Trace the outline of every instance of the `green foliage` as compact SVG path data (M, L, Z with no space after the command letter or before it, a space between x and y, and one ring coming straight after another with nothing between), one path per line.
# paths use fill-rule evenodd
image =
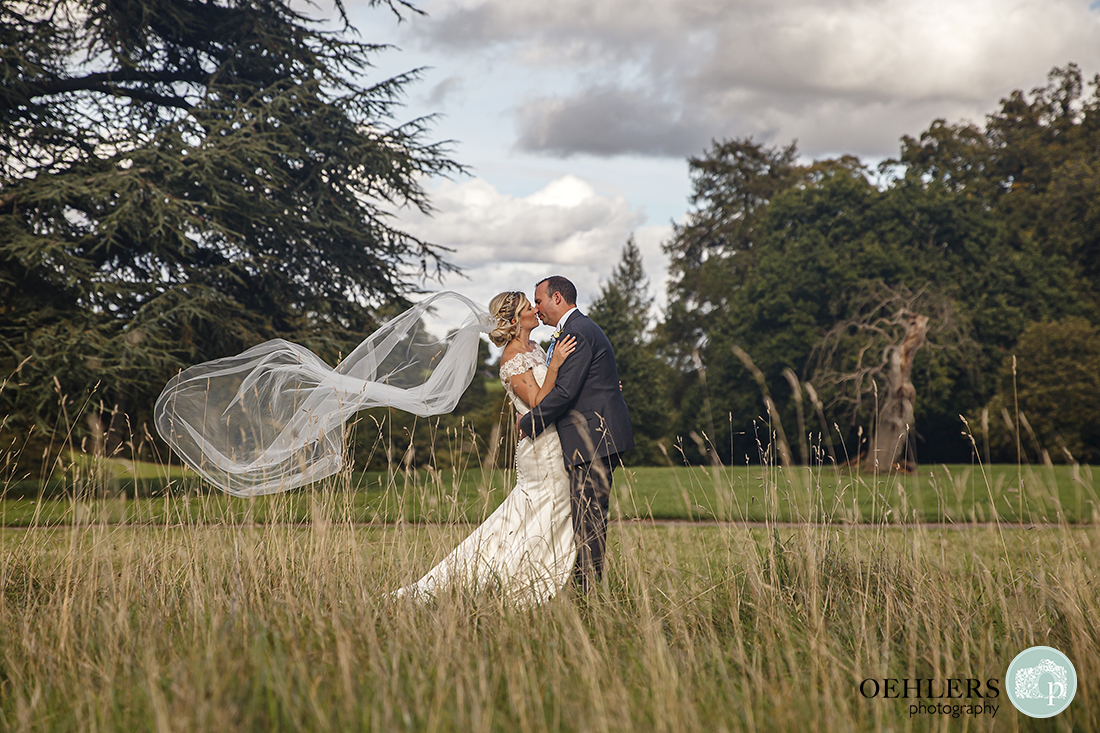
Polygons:
M0 373L14 375L0 395L0 410L15 435L64 425L58 395L97 405L98 420L112 423L107 447L119 443L126 414L137 437L157 394L174 370L279 336L303 343L333 362L375 326L374 308L414 290L408 266L419 265L424 275L448 269L441 249L393 229L385 213L392 203L428 208L419 176L457 170L439 145L422 142L427 120L393 124L394 106L413 73L360 85L379 46L356 41L339 2L343 30L329 32L282 0L221 0L204 4L176 0L33 0L0 8L0 69L0 328Z
M1056 462L1075 460L1090 463L1100 462L1100 329L1083 318L1069 318L1061 321L1032 323L1021 335L1013 351L1013 357L1006 357L1001 369L998 390L987 407L985 421L975 411L969 422L976 427L988 423L986 431L993 460L1016 461L1017 408L1020 420L1020 448L1028 457L1041 462L1047 457ZM979 427L977 440L984 440L983 429Z
M889 334L868 338L867 324L890 303L907 303L931 318L928 344L918 352L914 368L917 451L923 461L965 461L973 451L957 417L986 405L997 390L1002 362L1030 323L1074 317L1100 323L1097 283L1100 221L1100 80L1092 80L1093 94L1085 99L1080 71L1073 65L1052 71L1048 86L1005 98L984 129L937 120L919 138L903 137L900 159L883 164L876 179L853 157L799 164L795 148L771 149L750 140L720 142L691 164L694 209L666 248L672 260L673 281L663 334L670 357L683 374L675 395L679 409L674 431L681 435L711 427L713 443L725 460L751 460L768 444L767 427L757 445L758 415L767 419L758 386L731 351L736 344L749 353L763 373L787 431L798 421L786 369L811 382L822 399L821 428L852 446L873 412L874 383L852 379L859 365L878 358Z
M689 160L694 186L691 202L696 208L690 213L686 224L676 226L674 238L666 247L670 257L670 300L667 320L675 334L674 341L684 347L675 351L684 367L692 346L709 336L715 324L710 314L721 313L728 305L728 300L753 267L755 235L761 211L777 193L791 186L797 178L796 153L794 146L782 151L766 148L749 140L716 143L706 156Z
M624 397L629 408L636 447L623 457L628 465L664 463L667 447L663 452L657 443L668 432L670 408L669 388L674 376L672 368L659 357L650 332L650 310L653 302L639 249L631 236L623 248L621 260L589 310L589 314L604 330L614 350Z

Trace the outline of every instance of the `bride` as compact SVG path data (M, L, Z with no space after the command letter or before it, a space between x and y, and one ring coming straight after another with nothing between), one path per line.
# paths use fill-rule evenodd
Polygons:
M533 439L523 438L516 447L516 486L490 517L418 581L397 591L396 596L430 597L447 588L462 587L474 590L496 589L518 604L540 603L554 596L570 577L575 558L568 479L556 430L552 427ZM522 415L539 404L554 386L558 369L575 347L575 341L569 336L559 341L548 364L544 351L529 338L539 319L523 292L503 292L490 300L490 318L495 327L488 336L495 345L505 347L500 360L500 380L517 411Z
M559 367L576 346L569 338L558 342L551 363L529 337L539 320L523 292L502 293L491 300L490 310L457 293L446 291L434 294L384 324L333 368L303 346L279 338L259 344L244 352L189 367L170 380L155 404L154 421L159 433L181 459L205 481L235 496L252 497L301 487L338 474L346 468L346 421L359 411L373 407L391 407L427 417L452 411L475 374L480 334L485 332L503 351L499 375L515 408L524 414L553 388ZM427 597L456 584L479 589L497 587L520 603L537 603L552 597L570 576L575 557L568 483L558 436L552 428L534 440L522 439L516 450L517 484L502 505L443 561L415 583L395 592L398 596ZM424 328L424 317L431 312L460 313L470 311L463 325L441 339Z

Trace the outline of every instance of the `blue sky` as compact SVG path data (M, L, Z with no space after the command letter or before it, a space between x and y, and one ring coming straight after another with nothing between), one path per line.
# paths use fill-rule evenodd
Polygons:
M428 15L407 14L400 24L388 10L349 0L349 14L365 41L392 43L396 48L377 57L379 76L427 66L421 81L409 87L405 117L438 113L432 138L454 140L453 158L470 167L471 176L426 183L439 210L430 220L407 210L396 215L411 232L455 249L452 257L467 273L428 287L458 290L482 302L503 289L531 290L538 277L559 272L574 279L586 305L609 275L628 236L635 235L660 302L668 268L660 246L690 206L687 156L701 154L712 139L747 135L776 146L796 141L805 158L854 153L871 163L896 154L901 134L918 135L934 119L981 121L1012 89L1040 86L1051 67L1076 61L1088 76L1100 71L1100 13L1086 0L719 0L430 0L418 4Z

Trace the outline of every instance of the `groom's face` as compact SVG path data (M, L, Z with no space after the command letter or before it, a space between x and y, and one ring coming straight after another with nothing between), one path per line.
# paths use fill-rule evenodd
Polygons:
M554 300L561 300L560 295L556 293L552 299L548 294L548 284L542 283L536 287L534 297L535 309L539 317L543 324L551 326L556 325L563 311L557 308L557 304Z

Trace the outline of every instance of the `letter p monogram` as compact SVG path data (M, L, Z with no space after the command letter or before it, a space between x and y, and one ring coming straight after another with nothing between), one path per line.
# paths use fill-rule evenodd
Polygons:
M1066 693L1065 685L1061 682L1048 682L1048 691L1049 693L1048 706L1052 706L1054 705L1053 701L1056 697L1060 699L1065 697ZM1057 693L1055 693L1055 688L1059 689Z

